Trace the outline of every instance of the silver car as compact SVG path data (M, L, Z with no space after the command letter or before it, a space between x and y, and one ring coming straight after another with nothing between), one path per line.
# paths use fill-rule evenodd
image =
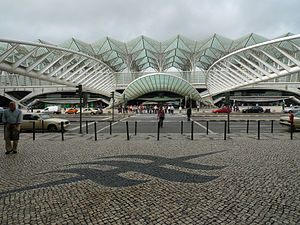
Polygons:
M283 110L284 113L293 113L300 112L300 106L291 106L293 107L288 107Z

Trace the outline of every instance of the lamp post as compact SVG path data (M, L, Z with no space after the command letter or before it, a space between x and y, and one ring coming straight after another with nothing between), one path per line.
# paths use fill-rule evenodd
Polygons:
M82 133L82 96L83 98L82 86L80 83L77 87L76 85L76 92L79 96L80 100L80 105L79 103L80 107L80 133Z
M225 95L225 102L227 106L227 130L229 134L230 132L230 107L229 109L230 105L230 92L227 92Z
M114 92L111 92L112 96L112 121L114 121Z

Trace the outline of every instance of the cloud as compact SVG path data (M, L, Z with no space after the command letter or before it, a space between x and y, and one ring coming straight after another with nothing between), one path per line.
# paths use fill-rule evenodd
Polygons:
M198 41L214 33L235 39L253 32L268 38L273 38L288 32L300 33L300 16L298 12L300 2L296 0L283 1L279 0L197 0L180 0L176 1L166 0L162 1L158 0L149 1L145 0L87 0L83 1L69 0L18 0L12 1L0 0L1 9L0 20L0 38L34 41L40 39L54 43L58 43L73 37L90 43L107 36L123 41L128 41L138 36L143 35L162 41L173 37L179 34Z

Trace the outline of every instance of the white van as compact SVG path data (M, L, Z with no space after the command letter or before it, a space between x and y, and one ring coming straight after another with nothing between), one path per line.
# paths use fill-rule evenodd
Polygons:
M60 106L49 106L40 111L43 113L48 113L59 114L61 113L61 109Z

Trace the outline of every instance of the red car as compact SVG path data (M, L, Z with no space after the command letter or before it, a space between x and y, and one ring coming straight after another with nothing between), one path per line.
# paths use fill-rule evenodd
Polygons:
M223 108L216 109L211 112L215 113L227 113L228 111L228 109L225 107L221 107ZM229 112L231 112L231 109L229 108Z

